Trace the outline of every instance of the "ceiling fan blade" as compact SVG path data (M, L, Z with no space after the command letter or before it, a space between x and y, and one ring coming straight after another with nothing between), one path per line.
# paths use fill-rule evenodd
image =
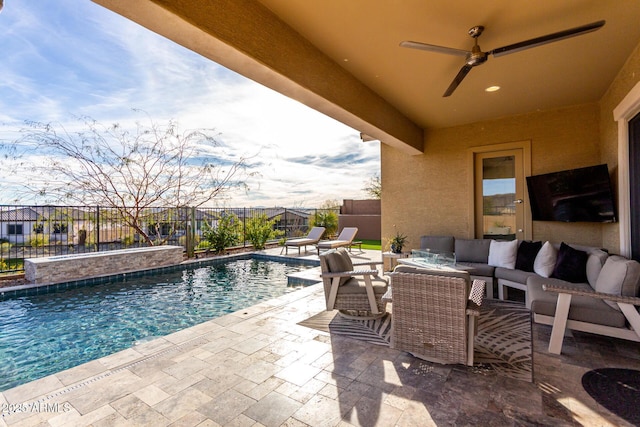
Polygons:
M452 48L445 47L418 42L410 41L404 41L400 43L401 47L411 48L433 52L446 54L466 57L470 52L468 51Z
M577 36L598 30L605 25L605 20L601 20L596 22L550 34L513 44L501 47L488 52L496 57L505 55L521 51L527 49L558 41L572 37Z
M451 95L473 67L470 65L465 64L460 70L447 89L443 95L443 97L447 97Z

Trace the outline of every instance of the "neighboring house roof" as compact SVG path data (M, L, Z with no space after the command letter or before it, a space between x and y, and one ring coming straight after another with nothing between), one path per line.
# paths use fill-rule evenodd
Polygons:
M168 221L185 220L190 218L191 210L188 208L184 209L178 208L154 208L146 215L156 221ZM210 212L205 210L195 209L195 220L198 221L208 220L209 221L217 219L220 215L219 212Z
M287 218L294 216L300 217L306 219L308 219L311 215L310 213L298 210L281 208L268 208L264 210L264 211L269 219L272 219L280 215L283 220L286 214Z
M36 221L40 219L41 215L32 208L27 207L25 208L21 208L4 211L0 210L0 221L5 222L17 222Z
M71 218L75 220L80 220L93 213L83 209L70 207L42 206L33 206L4 210L0 209L0 221L28 221L57 220L59 221Z

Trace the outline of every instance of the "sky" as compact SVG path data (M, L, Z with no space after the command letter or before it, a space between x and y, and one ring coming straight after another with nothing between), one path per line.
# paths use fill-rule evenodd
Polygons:
M380 142L362 142L357 131L302 104L237 74L88 0L5 0L0 17L0 142L16 140L28 120L72 126L79 116L88 116L104 124L117 123L125 125L141 119L139 109L160 124L175 119L182 128L215 128L218 141L235 157L249 157L251 170L257 174L247 182L249 190L233 193L230 200L219 201L227 206L242 207L317 207L329 200L369 198L363 188L370 178L380 174ZM28 178L0 172L0 205L13 203L20 191L19 183Z

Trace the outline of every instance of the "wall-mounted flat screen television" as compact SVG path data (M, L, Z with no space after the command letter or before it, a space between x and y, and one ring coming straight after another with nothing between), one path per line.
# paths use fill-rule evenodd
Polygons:
M533 221L588 222L616 222L615 206L608 169L606 164L526 177Z

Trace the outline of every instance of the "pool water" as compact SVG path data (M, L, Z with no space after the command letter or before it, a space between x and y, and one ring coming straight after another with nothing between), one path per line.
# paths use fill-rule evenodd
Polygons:
M133 346L136 342L149 337L162 336L253 305L263 300L274 298L296 290L302 286L288 286L287 274L306 269L309 265L293 264L257 259L241 259L190 269L53 292L42 295L18 297L0 302L0 391L52 374Z

